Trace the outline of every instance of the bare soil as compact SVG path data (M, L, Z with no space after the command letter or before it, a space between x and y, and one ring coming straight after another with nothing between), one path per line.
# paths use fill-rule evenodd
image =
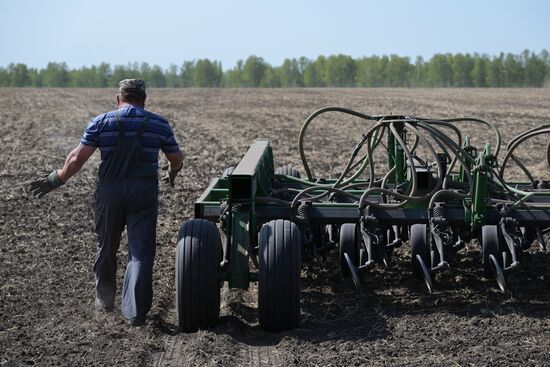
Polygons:
M390 269L370 272L363 291L358 293L350 282L341 278L334 257L327 267L305 266L303 274L302 327L275 335L258 330L255 284L247 291L223 289L221 321L217 327L190 335L177 332L174 299L174 259L178 226L192 215L193 203L213 177L237 162L255 137L271 139L277 165L292 164L302 170L296 142L302 121L315 109L329 105L353 108L368 114L407 114L428 117L474 116L497 123L505 142L521 131L550 121L550 89L477 90L465 89L422 89L198 90L150 90L148 108L169 118L186 156L185 168L174 190L161 185L153 308L144 327L131 327L125 324L118 307L109 315L95 310L92 267L95 248L92 211L93 192L100 155L95 154L81 172L62 188L39 200L30 198L24 191L24 183L62 164L66 154L76 145L89 118L113 108L112 90L86 89L0 89L0 334L0 365L81 366L94 365L220 366L263 365L335 366L366 365L458 366L537 366L550 365L550 253L532 250L524 257L522 270L510 279L510 292L498 293L494 280L484 278L477 244L470 244L450 271L437 277L435 294L429 296L421 283L412 278L406 245L397 255ZM310 130L309 155L314 169L328 176L336 174L350 152L347 148L365 127L353 119L331 114ZM544 159L546 142L542 140L525 146L522 154L541 177L550 178ZM488 132L466 126L462 127L479 145L494 138ZM121 281L126 261L125 246L121 246L119 275Z

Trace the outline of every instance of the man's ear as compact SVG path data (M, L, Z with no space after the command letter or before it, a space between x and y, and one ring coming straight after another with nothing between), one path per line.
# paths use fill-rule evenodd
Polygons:
M118 93L115 95L116 97L117 106L120 106L120 98Z

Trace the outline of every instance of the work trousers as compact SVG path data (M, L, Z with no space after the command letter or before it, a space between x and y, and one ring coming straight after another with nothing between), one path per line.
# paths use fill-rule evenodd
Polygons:
M119 246L122 232L127 226L128 242L128 264L125 272L122 297L122 314L126 319L131 320L144 317L151 307L152 299L152 274L156 245L156 228L158 208L158 180L149 178L98 182L95 194L95 228L97 236L97 250L94 268L96 284L96 303L106 308L113 308L116 289L117 253Z

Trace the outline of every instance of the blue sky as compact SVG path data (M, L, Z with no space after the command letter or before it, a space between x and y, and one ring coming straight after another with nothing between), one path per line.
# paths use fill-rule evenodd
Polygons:
M502 51L518 53L527 48L537 52L545 48L550 50L550 1L538 0L513 1L509 0L447 1L442 0L336 1L311 0L275 1L229 0L225 1L111 0L0 0L0 67L13 62L22 62L33 67L44 67L50 61L65 62L72 68L101 63L122 64L136 61L167 66L202 57L221 61L225 69L252 54L262 57L273 65L280 65L285 58L305 56L309 58L341 53L355 57L388 54L429 58L435 53L478 52L493 55Z

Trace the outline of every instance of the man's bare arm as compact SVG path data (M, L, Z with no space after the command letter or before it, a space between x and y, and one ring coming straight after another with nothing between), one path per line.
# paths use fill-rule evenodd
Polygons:
M170 170L175 171L181 169L181 167L183 163L183 154L180 149L176 152L170 153L164 153L166 157L170 163Z
M63 168L57 171L60 180L64 182L64 183L81 169L84 164L95 151L97 147L94 147L82 144L79 144L76 148L69 153L65 161Z
M82 168L83 164L86 162L96 149L95 147L79 144L74 150L70 152L65 161L63 168L59 170L55 170L44 176L29 183L28 188L29 192L34 196L40 198L61 186L71 177Z

